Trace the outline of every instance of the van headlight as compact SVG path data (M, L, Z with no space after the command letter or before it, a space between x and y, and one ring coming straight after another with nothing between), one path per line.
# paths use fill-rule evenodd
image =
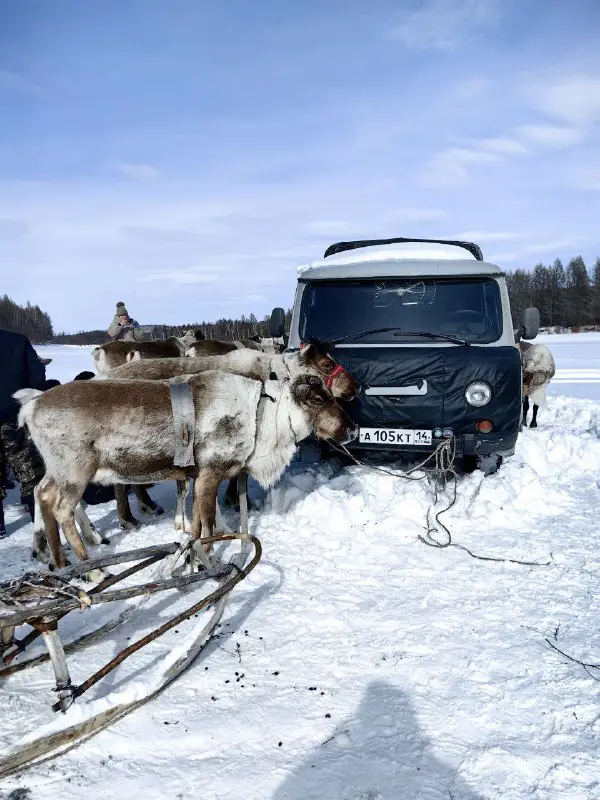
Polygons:
M492 395L491 387L486 383L482 381L469 383L465 391L465 398L469 404L475 407L482 407L486 405L490 402Z

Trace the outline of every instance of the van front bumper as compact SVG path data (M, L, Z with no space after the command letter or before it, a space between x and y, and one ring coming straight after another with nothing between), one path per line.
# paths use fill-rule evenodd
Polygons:
M457 456L464 456L497 454L507 457L513 455L518 437L518 431L508 433L494 432L487 434L478 433L458 434L454 436ZM368 443L360 443L357 439L347 445L348 449L352 451L384 451L388 454L395 452L413 455L420 453L426 454L434 451L444 439L435 439L430 446L416 446L380 443L376 444Z

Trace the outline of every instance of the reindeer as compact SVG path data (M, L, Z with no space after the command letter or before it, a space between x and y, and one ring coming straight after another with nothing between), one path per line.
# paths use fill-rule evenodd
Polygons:
M535 344L521 340L517 343L522 356L523 374L523 424L527 427L527 418L531 399L533 406L533 413L530 428L537 428L537 415L539 407L545 405L547 397L546 390L555 373L555 363L551 352L548 347L542 344Z
M66 384L44 394L33 389L22 389L14 395L21 405L19 424L26 424L46 466L46 474L35 490L55 566L61 567L67 564L58 533L58 522L78 559L90 559L74 523L74 511L88 482L123 484L195 479L192 530L194 540L213 535L219 483L245 470L267 489L277 481L291 460L299 442L314 432L319 437L346 443L356 437L357 430L319 376L301 374L288 381L258 381L225 372L211 371L174 380L188 384L194 400L196 423L193 451L193 467L174 466L176 447L170 390L167 381L94 381ZM104 576L95 574L88 577L99 581Z
M280 379L291 378L298 374L313 374L322 378L335 397L352 401L359 389L357 382L328 352L329 344L311 343L299 350L281 354L269 354L243 349L238 349L223 355L214 356L155 359L147 361L131 362L114 369L105 375L98 376L97 380L108 379L129 379L164 380L185 374L195 374L211 370L220 370L265 381L274 376Z
M117 340L109 342L94 348L92 354L97 372L105 373L129 360L156 358L180 357L195 343L204 339L203 331L197 330L193 331L189 330L181 337L171 337L165 340L155 340L142 342Z
M328 352L329 344L313 343L304 347L299 351L276 355L265 354L247 350L236 350L222 356L190 357L175 359L158 359L150 361L129 363L117 368L106 376L111 379L140 379L163 380L186 374L195 374L216 369L264 381L274 376L280 379L290 378L303 373L316 375L322 378L335 397L347 400L352 400L360 388L354 378L334 360ZM235 481L229 481L224 501L231 505L235 505L237 498L237 487ZM176 520L184 519L183 510L180 506L182 495L179 490Z
M195 342L185 353L185 357L195 357L224 355L237 350L242 350L246 349L263 352L263 347L259 336L251 339L244 339L232 341L210 340Z

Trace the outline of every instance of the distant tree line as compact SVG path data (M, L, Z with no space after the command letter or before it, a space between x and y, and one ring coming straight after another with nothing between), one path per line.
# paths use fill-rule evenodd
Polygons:
M8 330L17 333L25 334L33 343L45 343L53 340L53 330L51 320L47 313L42 311L39 306L28 303L23 307L18 304L6 295L0 297L0 329Z
M589 326L595 327L600 326L600 258L596 259L594 266L589 271L581 255L569 261L566 268L559 258L550 265L538 264L531 270L518 269L507 273L507 280L514 326L520 325L523 309L532 306L539 308L541 325L547 327L553 326L576 329Z
M179 325L142 325L148 339L164 339L174 336L179 336L188 330L201 330L206 339L217 339L227 341L251 338L256 335L263 337L270 337L270 316L265 316L262 320L258 320L253 313L248 316L242 315L240 319L223 318L213 322L195 322ZM54 343L80 345L101 344L110 340L106 330L80 331L75 334L59 333L54 338ZM291 308L286 313L286 330L289 330L291 322Z

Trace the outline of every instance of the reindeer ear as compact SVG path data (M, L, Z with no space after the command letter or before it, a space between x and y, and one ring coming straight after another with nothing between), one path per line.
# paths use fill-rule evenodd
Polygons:
M314 347L316 352L322 355L327 355L332 348L332 343L324 340L322 340L312 337L310 340L310 344Z
M302 403L307 403L310 392L310 388L309 383L303 382L296 385L293 390L294 395L297 400Z

